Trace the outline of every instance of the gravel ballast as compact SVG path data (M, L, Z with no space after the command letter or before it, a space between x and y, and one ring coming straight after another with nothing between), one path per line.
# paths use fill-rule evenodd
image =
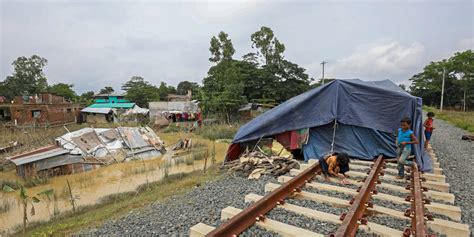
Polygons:
M456 127L435 117L435 129L431 140L431 144L446 178L446 182L450 184L450 192L455 195L455 205L460 207L462 212L462 222L470 225L471 233L474 233L474 229L472 223L474 223L474 170L474 142L465 141L461 140L461 136L467 134L468 132L462 129Z
M264 185L269 182L278 183L274 177L264 176L257 180L249 180L245 178L227 176L223 175L220 179L205 184L199 187L194 188L188 193L174 197L164 202L152 204L145 208L131 212L125 216L116 220L112 220L95 229L85 230L81 234L101 235L188 235L191 227L200 222L216 227L222 222L220 219L222 209L231 206L242 209L249 205L244 202L245 194L254 193L264 196ZM250 228L249 232L255 231L255 234L261 234L262 229L256 228Z

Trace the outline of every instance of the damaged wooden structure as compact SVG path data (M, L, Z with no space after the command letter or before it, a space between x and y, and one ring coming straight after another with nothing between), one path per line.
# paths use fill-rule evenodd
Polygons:
M6 159L15 164L17 173L21 177L25 178L37 176L45 176L66 175L88 171L99 168L100 166L132 159L146 159L160 156L167 151L163 148L163 143L150 127L120 127L116 128L86 128L76 131L67 133L55 139L55 144L24 153L12 156Z

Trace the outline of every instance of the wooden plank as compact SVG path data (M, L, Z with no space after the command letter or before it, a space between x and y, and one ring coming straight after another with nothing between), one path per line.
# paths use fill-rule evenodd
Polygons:
M334 224L339 224L342 222L339 218L339 216L332 214L306 208L286 203L283 205L279 205L276 207L281 208L282 208L286 210L295 212L315 219L327 222L336 223ZM255 202L263 198L263 196L256 194L252 193L245 196L245 202Z
M304 199L330 204L336 206L350 206L348 201L333 197L311 193L311 192L302 191L295 194L295 198L299 198ZM438 228L440 233L447 234L452 232L455 233L464 233L467 225L461 224L456 222L443 220L435 218L432 224ZM372 208L367 208L374 212L387 215L401 219L412 220L408 217L406 217L402 211L395 210L380 206L375 206ZM265 186L265 190L271 191L278 188L278 184L269 183Z
M443 183L431 181L426 180L428 181L422 182L423 186L428 188L443 192L449 192L449 187L451 186L447 183ZM407 180L403 179L398 179L393 175L385 174L384 176L380 176L381 181L382 180L386 180L395 181L402 184L408 184ZM346 173L350 176L357 177L365 177L368 175L365 173L354 171L350 171Z
M443 173L443 169L441 168L433 168L433 173L436 174L442 174Z
M447 183L443 183L430 181L425 181L427 182L423 182L423 186L432 189L443 192L449 192L449 186L451 186ZM392 175L385 174L384 176L379 177L383 180L388 180L395 181L401 184L407 184L407 181L404 179L396 179L396 177ZM352 177L366 177L367 175L368 174L360 172L354 171L350 171L346 173ZM295 175L299 174L302 170L291 169L290 172L291 175Z
M461 210L459 207L431 202L430 204L426 204L425 207L431 212L444 215L449 217L460 222L461 218ZM305 185L306 187L313 188L319 190L334 191L351 195L356 195L357 191L353 189L332 185L313 182ZM381 200L385 200L390 201L401 204L410 204L405 199L400 197L387 194L379 192L371 197ZM292 178L288 176L280 176L278 179L279 182L282 183L286 182Z
M311 209L291 204L287 203L282 204L284 205L279 205L276 207L315 219L322 221L329 222L336 224L341 224L342 222L337 215L332 214ZM371 222L368 222L367 225L360 225L359 229L363 230L368 233L373 233L379 236L402 236L402 231L401 231ZM246 202L255 202L263 198L263 196L251 193L246 196L245 199Z
M429 197L433 199L445 201L454 204L454 200L455 198L453 194L446 192L441 192L432 190L428 190L430 191L423 193L428 197ZM377 185L378 187L382 187L403 193L409 193L409 191L405 189L405 187L395 185L387 183L382 182L382 183ZM347 181L351 184L357 185L361 185L361 182L353 178L348 178ZM289 174L293 176L299 174L302 170L295 169L291 169ZM338 182L338 179L334 178L329 179L333 182ZM316 176L316 179L321 178L323 177L321 176Z
M428 197L433 199L445 201L454 204L455 197L454 194L453 194L446 192L442 192L431 190L429 190L423 193ZM381 187L408 194L410 192L404 187L403 187L391 184L381 182L383 183L377 185Z
M198 223L190 228L190 237L204 237L210 232L216 228L211 226L210 226L203 223Z
M291 225L273 220L266 217L263 221L256 221L256 225L260 227L277 233L283 236L288 237L300 237L298 236L307 237L311 237L309 236L318 237L324 237L324 235L320 234L307 230ZM241 212L243 210L233 207L229 206L221 211L221 220L229 219L234 216Z
M437 174L425 173L420 176L426 178L426 180L430 180L432 181L444 183L446 182L446 177L445 175ZM364 166L351 164L350 165L351 168L360 169L365 169L369 170L370 169L368 166ZM398 171L397 169L387 168L383 170L387 172L397 173ZM301 166L300 164L300 168L301 170ZM307 166L302 166L305 167Z
M302 191L298 193L295 193L295 198L307 199L310 200L322 203L324 203L339 207L346 207L350 206L349 200L345 200L333 197L318 194L305 191ZM265 186L265 192L270 192L282 185L271 183L267 183Z
M438 219L435 218L433 221L427 221L427 226L431 229L437 232L442 233L448 236L464 237L468 237L471 236L471 232L469 226L469 225Z
M353 164L360 165L368 166L374 163L375 162L370 161L352 160L351 161L350 165L355 165ZM436 174L442 174L442 170L443 171L438 162L436 162L434 166L433 164L433 173ZM397 164L395 163L385 163L388 169L388 167L390 167L394 169L397 169Z

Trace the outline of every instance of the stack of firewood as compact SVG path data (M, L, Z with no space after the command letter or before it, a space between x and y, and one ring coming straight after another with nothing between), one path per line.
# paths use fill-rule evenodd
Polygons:
M286 174L292 169L299 169L299 163L295 160L290 157L284 157L273 155L268 155L263 152L255 151L248 153L244 154L237 160L224 164L224 167L228 169L229 174L235 176L248 177L248 179L257 179L261 177L261 175L272 175L276 177Z

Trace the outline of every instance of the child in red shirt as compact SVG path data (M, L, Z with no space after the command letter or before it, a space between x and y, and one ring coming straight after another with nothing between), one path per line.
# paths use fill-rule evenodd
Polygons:
M425 128L425 142L424 147L426 151L429 143L432 135L432 133L435 128L433 122L433 117L436 115L432 112L428 112L427 116L429 117L425 120L425 121L423 125Z

